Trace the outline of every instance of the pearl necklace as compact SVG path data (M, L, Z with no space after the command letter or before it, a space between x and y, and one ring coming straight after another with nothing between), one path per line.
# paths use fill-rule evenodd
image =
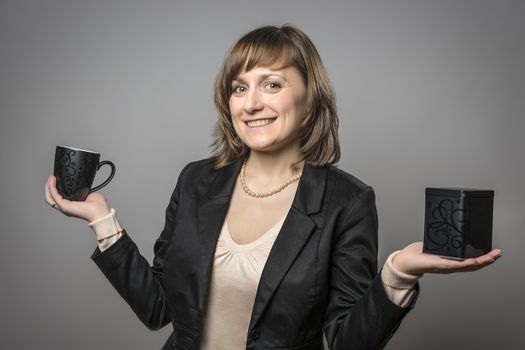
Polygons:
M269 192L264 193L260 193L254 192L248 188L245 179L245 167L248 159L245 159L242 165L240 172L240 179L244 192L253 197L259 198L263 198L271 196L277 194L293 182L299 180L302 174L301 172L290 179L285 183L276 189Z

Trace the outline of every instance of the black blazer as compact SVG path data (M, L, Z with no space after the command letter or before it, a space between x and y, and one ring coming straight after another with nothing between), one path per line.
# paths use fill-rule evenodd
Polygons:
M323 330L330 349L381 349L396 329L404 316L414 305L415 297L408 308L400 308L388 299L377 269L377 220L373 189L356 178L333 166L317 167L306 164L292 204L268 257L258 286L247 337L247 349L323 349ZM165 226L154 246L155 257L151 267L127 233L103 253L97 248L92 258L105 275L145 325L151 329L158 329L171 322L174 330L162 349L199 349L202 327L206 311L211 273L216 243L228 209L232 192L243 158L217 170L213 170L208 159L189 163L181 173L167 209Z

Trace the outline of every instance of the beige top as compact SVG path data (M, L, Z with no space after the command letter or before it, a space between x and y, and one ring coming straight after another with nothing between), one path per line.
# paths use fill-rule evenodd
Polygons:
M271 249L284 221L284 217L269 230L256 240L248 244L237 244L231 236L225 219L217 244L211 278L209 302L203 330L202 350L226 350L245 349L248 329L256 293L261 274ZM396 270L392 263L392 259L399 251L395 251L387 258L381 274L386 293L391 301L402 307L408 305L414 293L413 287L420 276L408 275ZM116 216L115 210L111 208L111 213L104 217L88 224L96 233L100 251L105 250L119 239L122 235L122 229Z
M253 242L246 244L237 244L231 236L225 219L216 248L211 280L209 302L203 330L201 350L220 350L245 349L248 329L259 280L270 251L284 221L284 217L269 230Z

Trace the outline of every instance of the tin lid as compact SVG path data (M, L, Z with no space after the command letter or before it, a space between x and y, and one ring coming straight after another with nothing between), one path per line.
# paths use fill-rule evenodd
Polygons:
M425 188L425 195L435 196L439 196L462 197L490 197L490 198L494 197L494 190L480 189L467 188L451 187L444 187L442 188Z

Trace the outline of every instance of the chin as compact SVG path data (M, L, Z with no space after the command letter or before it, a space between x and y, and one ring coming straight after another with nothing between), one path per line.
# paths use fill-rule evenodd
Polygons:
M259 145L247 144L247 146L251 151L262 152L272 152L277 150L277 148L275 146L271 145Z
M260 137L258 138L251 137L247 138L240 138L243 142L250 150L260 152L277 152L289 147L293 148L295 138L290 138L280 139L273 137Z
M260 144L256 144L250 143L246 144L248 148L252 151L269 153L282 151L286 149L287 148L294 148L293 143L289 142L284 144L282 143Z

